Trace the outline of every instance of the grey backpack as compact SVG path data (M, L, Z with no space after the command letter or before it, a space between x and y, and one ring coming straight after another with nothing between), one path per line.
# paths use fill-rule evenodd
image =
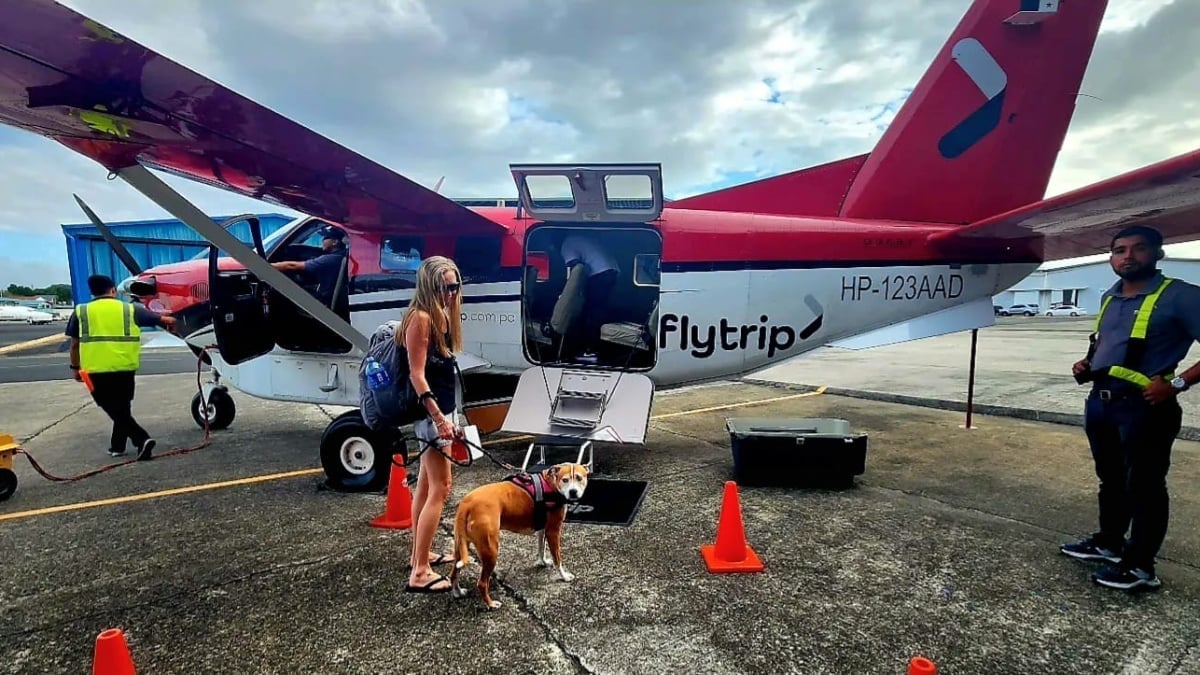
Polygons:
M426 416L427 412L417 399L410 379L407 350L396 344L395 333L401 322L393 319L379 326L371 336L367 352L360 366L359 375L361 414L366 425L374 430L392 429L414 423ZM371 390L367 377L367 368L372 359L379 362L390 377L390 386L375 390Z

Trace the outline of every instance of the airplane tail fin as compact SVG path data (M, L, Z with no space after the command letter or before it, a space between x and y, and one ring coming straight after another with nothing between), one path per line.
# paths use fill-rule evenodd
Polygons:
M853 180L842 206L840 216L966 224L1042 199L1073 114L1076 101L1108 0L975 0Z
M1042 200L1074 111L1075 104L1108 0L975 0L941 49L875 147L867 154L671 202L671 208L744 211L782 215L879 219L966 224Z

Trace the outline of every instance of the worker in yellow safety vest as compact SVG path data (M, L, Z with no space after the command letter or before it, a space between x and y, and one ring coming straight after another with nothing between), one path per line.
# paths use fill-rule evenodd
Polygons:
M1176 368L1200 336L1200 287L1181 280L1165 277L1156 265L1164 256L1162 235L1155 229L1136 225L1117 232L1110 245L1110 264L1120 280L1104 293L1087 357L1072 366L1077 382L1093 384L1085 405L1085 428L1099 482L1099 530L1083 540L1061 546L1059 551L1074 558L1109 562L1091 576L1094 582L1107 587L1129 590L1160 587L1162 581L1155 575L1155 559L1167 532L1169 503L1166 482L1172 446L1181 428L1182 410L1176 397L1200 381L1200 362L1176 375Z
M136 371L140 368L141 327L163 326L169 330L175 325L174 317L156 313L138 304L127 303L117 298L116 286L110 276L92 275L87 281L93 300L77 306L68 321L65 332L71 338L70 365L76 380L86 383L95 402L109 416L113 424L108 452L112 457L125 455L128 441L132 441L138 452L138 460L151 460L155 442L132 416Z

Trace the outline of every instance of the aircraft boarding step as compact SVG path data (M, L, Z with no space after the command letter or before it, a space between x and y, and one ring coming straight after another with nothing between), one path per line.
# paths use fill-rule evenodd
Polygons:
M559 385L553 400L553 406L550 421L561 426L584 429L594 429L603 417L614 382L617 375L610 373L596 374L574 371L564 371L559 381Z
M645 443L654 391L653 382L641 373L619 373L549 367L532 367L522 373L502 427L502 431L533 436L536 440L529 445L522 468L525 472L545 468L547 448L578 447L577 462L592 468L592 444L597 441L639 445ZM530 467L534 447L540 447L538 468Z

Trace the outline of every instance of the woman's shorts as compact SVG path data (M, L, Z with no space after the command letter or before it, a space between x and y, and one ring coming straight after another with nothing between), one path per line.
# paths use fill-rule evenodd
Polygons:
M449 446L452 442L452 440L440 438L435 424L432 419L428 417L419 421L414 424L414 432L418 439L432 443L436 442L437 446L444 447ZM418 450L422 450L427 446L423 442ZM452 413L447 413L448 418Z

